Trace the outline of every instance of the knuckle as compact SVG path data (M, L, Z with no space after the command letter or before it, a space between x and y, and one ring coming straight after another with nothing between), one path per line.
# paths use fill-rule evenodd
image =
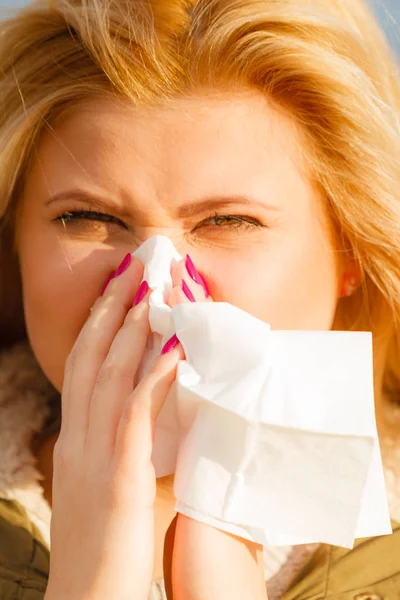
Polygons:
M98 374L96 384L96 388L100 389L107 387L114 379L115 381L117 366L109 362L103 364Z
M97 311L100 305L101 306L104 302L104 297L102 296L98 296L100 297L97 297L94 303L91 308L91 313L93 313L93 311ZM90 318L94 315L92 314L88 316Z
M101 333L98 328L88 324L94 317L92 312L87 321L79 333L72 348L67 357L65 363L65 371L73 371L79 360L79 356L84 355L96 348L96 337L101 340ZM93 307L98 309L104 302L104 298L98 298Z
M147 328L148 324L146 317L148 313L148 306L139 304L139 305L130 309L127 314L124 321L124 327L130 327L134 326L135 328L139 327L143 328Z
M69 444L65 441L57 440L54 447L53 453L54 475L62 478L67 474L74 470L76 462L75 455L71 444Z
M65 372L73 372L76 366L79 362L79 357L84 354L90 349L90 345L84 335L83 336L83 329L79 334L71 350L66 359L65 364Z
M158 355L154 361L149 371L149 378L155 383L161 379L169 379L169 377L174 377L174 365L168 364L165 360L164 355Z
M108 359L102 366L99 371L96 383L96 387L101 389L110 386L108 385L118 379L129 377L133 380L133 374L129 375L126 371L126 369L120 362L115 359Z
M147 394L139 394L138 398L136 394L132 394L128 399L122 422L122 428L127 427L133 424L139 424L144 422L148 419L149 411L148 402L146 402L147 398Z

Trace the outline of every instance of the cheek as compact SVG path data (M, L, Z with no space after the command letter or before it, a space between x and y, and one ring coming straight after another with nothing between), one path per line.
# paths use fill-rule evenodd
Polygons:
M337 303L337 267L334 252L320 247L313 248L305 245L288 244L278 249L270 248L248 253L242 249L241 254L228 259L216 260L209 266L210 280L210 287L214 300L229 302L256 317L270 324L273 329L329 330L332 325Z
M100 293L105 279L115 266L107 252L107 260L98 258L101 251L90 247L86 244L78 245L54 243L42 238L40 244L30 244L29 248L22 245L20 249L20 259L25 319L29 341L42 369L55 387L61 392L65 361L78 335L90 312L90 308Z

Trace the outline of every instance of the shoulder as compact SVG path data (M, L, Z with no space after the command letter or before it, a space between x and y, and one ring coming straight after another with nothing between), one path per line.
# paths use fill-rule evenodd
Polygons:
M328 597L338 600L382 600L386 598L396 598L400 587L400 524L392 521L393 534L369 538L357 539L352 550L322 544L284 595L281 600L319 600Z
M49 569L49 552L37 527L30 520L23 506L16 501L0 498L0 600L42 600L46 589Z

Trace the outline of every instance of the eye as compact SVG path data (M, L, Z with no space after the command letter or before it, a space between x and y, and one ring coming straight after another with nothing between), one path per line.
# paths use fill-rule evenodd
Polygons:
M213 216L209 217L200 223L195 229L202 227L218 228L253 229L262 227L261 223L256 219L252 217L244 215L227 215L216 213Z
M218 229L255 229L263 227L257 219L246 215L227 215L217 213L205 219L194 228L195 231L201 228ZM83 225L82 221L90 221L116 224L126 229L129 229L123 221L106 213L90 210L73 210L66 211L56 217L54 220L63 224L78 225Z
M57 216L54 220L68 224L69 223L71 224L78 223L84 220L89 221L97 221L114 223L120 225L126 229L128 228L121 220L108 214L100 212L88 210L73 210L71 211L67 211Z

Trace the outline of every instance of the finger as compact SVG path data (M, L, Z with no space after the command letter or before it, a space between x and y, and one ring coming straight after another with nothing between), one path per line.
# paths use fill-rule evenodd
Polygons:
M171 270L172 286L182 289L182 282L184 282L192 295L196 301L205 301L206 298L204 289L202 285L194 281L190 276L186 267L186 259L182 259L172 266ZM189 297L189 301L191 301Z
M132 261L127 270L111 281L104 294L96 300L89 317L80 332L66 363L62 394L62 428L61 433L62 437L71 435L78 444L78 439L83 443L86 437L91 399L96 380L100 369L109 351L116 334L122 325L126 315L132 304L143 275L143 265L136 257L132 257Z
M175 287L171 290L168 301L168 305L172 308L177 305L183 303L189 303L191 302L181 287Z
M99 372L90 404L90 411L86 442L87 447L100 458L109 459L114 453L118 425L127 399L133 391L135 378L137 372L145 351L147 339L150 333L148 300L152 290L148 290L144 298L138 305L131 308L126 316L123 324L114 339L109 352Z
M176 263L171 269L172 284L174 288L182 289L188 300L192 302L197 301L197 302L212 301L211 297L209 294L205 280L201 273L197 272L196 279L202 283L195 282L188 272L187 259L183 259ZM190 271L193 275L193 271L191 268ZM177 301L175 297L173 301Z
M139 383L125 404L118 428L115 449L115 460L122 475L128 477L141 477L141 470L150 463L155 431L155 422L175 379L178 361L184 358L183 347L179 344L169 352L156 358L147 373Z

